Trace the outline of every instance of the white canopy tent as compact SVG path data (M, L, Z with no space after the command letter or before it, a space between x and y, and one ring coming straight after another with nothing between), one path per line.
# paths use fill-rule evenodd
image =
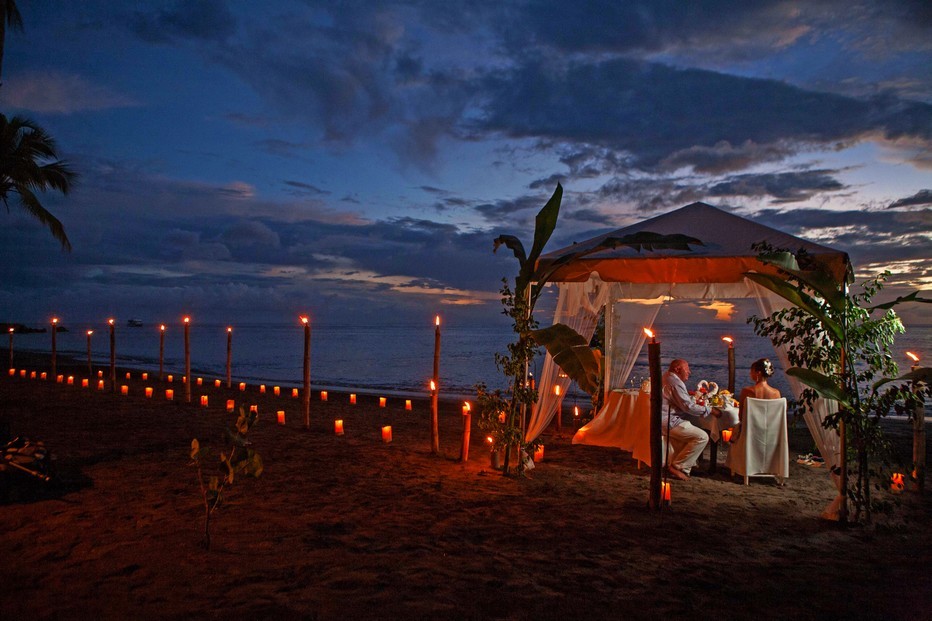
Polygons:
M760 262L751 244L762 242L794 251L802 249L821 258L829 264L839 279L846 277L850 267L847 254L796 237L740 217L706 204L698 202L645 221L542 256L540 266L555 261L566 253L594 246L608 237L619 237L645 231L662 234L686 234L704 242L690 251L672 250L640 251L625 247L598 252L568 263L557 271L551 281L560 287L554 322L568 325L588 339L594 333L601 308L606 306L605 392L624 386L645 340L642 327L652 325L661 306L666 300L715 300L755 298L762 316L786 306L783 299L747 279L744 274L752 271L774 273L775 269ZM547 354L538 384L540 398L531 413L525 438L530 441L539 436L553 419L561 400L552 387L559 384L565 396L570 380L560 376L559 369ZM823 457L832 467L838 463L839 445L837 433L822 426L825 415L835 411L835 402L821 401L804 418ZM786 351L777 348L777 355L785 370L788 365ZM791 387L797 398L802 388L795 378L789 377Z

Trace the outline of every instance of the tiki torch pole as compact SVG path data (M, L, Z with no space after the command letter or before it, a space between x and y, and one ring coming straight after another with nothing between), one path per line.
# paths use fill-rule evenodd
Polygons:
M185 396L186 402L191 403L191 376L190 353L190 317L186 315L183 319L184 327L184 345L185 367Z
M300 319L304 326L304 343L303 366L303 398L304 422L306 430L310 428L309 408L310 400L310 325L308 316L301 316Z
M115 321L112 317L108 319L109 330L110 352L110 374L111 392L116 392L116 381L115 358Z
M91 344L91 337L93 333L93 330L87 330L86 334L87 336L87 354L88 374L89 379L93 375L92 367Z
M232 327L227 327L227 357L226 364L227 386L228 390L232 384L231 379L231 373L232 351Z
M58 318L54 316L51 321L51 334L52 338L51 351L51 372L53 379L56 375L56 341Z

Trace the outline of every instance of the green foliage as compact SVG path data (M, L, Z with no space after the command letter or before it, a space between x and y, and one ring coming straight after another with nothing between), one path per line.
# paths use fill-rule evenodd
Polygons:
M229 452L221 452L218 458L212 458L210 449L201 447L197 439L192 440L190 453L191 463L196 469L199 486L203 500L205 513L204 544L206 549L210 549L210 528L212 513L222 505L225 487L232 485L238 474L249 477L259 477L263 471L263 463L261 457L251 448L246 436L251 428L258 420L258 412L247 411L240 405L238 417L232 429L225 429L230 446ZM206 474L212 463L218 474Z
M806 386L797 404L797 416L810 409L818 396L839 402L839 411L826 417L824 425L836 429L845 428L848 446L855 458L854 481L846 491L855 506L854 521L871 519L871 478L881 474L870 467L872 456L886 457L890 447L883 436L880 421L892 411L909 416L931 395L928 384L916 383L928 380L928 372L911 373L898 377L898 367L890 352L896 336L906 331L893 309L894 303L870 306L871 301L882 289L888 273L862 282L859 293L850 293L846 282L836 281L825 263L803 251L793 254L760 244L761 261L780 268L779 276L751 273L747 277L793 303L790 307L763 318L750 318L758 335L768 337L776 346L786 346L790 365L787 374L797 378ZM914 294L897 299L911 302L924 301ZM871 315L877 310L885 311L877 317Z
M588 341L573 329L561 323L557 323L549 327L531 331L530 336L539 344L545 347L555 362L569 377L577 382L581 390L591 395L598 394L600 384L602 361L602 354L600 350L590 347Z

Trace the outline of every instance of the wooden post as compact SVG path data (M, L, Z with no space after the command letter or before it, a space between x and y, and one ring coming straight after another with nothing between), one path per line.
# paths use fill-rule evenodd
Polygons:
M926 447L925 414L923 404L915 405L913 425L913 458L914 470L913 475L915 479L917 491L921 494L924 492L924 484L926 464ZM918 364L911 366L912 371L918 371L920 367ZM914 391L918 389L917 383L914 380L913 385Z
M470 437L471 433L471 405L466 401L463 406L463 431L460 461L464 463L468 461Z
M160 335L159 358L159 380L160 382L164 381L164 342L166 325L162 324L160 326Z
M431 454L438 454L440 449L439 446L439 377L440 343L441 338L440 327L440 318L437 314L435 321L435 338L433 364L433 373L434 389L431 396Z
M56 341L58 318L52 318L51 323L51 334L52 338L51 351L51 374L54 378L56 375L56 356L57 350Z
M93 374L92 367L91 341L91 337L93 333L93 330L87 330L87 353L88 375L89 379Z
M309 430L310 426L309 410L310 398L310 330L309 317L303 316L300 318L304 326L303 387L303 400L304 420L305 428Z
M10 369L14 368L13 346L14 334L15 329L11 326L9 329L9 367Z
M231 376L232 348L232 327L227 327L227 351L226 366L227 388L231 388L232 385Z
M190 317L186 316L183 318L184 328L184 346L185 368L185 399L189 404L191 401L191 376L190 353Z
M115 320L109 317L108 322L109 327L110 355L110 374L111 392L116 393L116 381L115 358Z
M847 435L846 424L844 418L839 418L839 438L840 454L839 459L840 479L839 484L840 488L839 492L841 499L838 516L841 524L846 525L848 520L847 489L848 482L847 461ZM843 385L847 389L846 357L845 348L841 348L840 355L840 363ZM847 294L847 286L845 286L845 291Z
M648 345L650 382L651 384L650 403L651 412L649 433L651 462L651 470L649 488L649 507L654 510L659 510L662 505L662 496L661 492L663 455L662 454L662 384L660 343L656 341L653 333L648 333L652 340Z

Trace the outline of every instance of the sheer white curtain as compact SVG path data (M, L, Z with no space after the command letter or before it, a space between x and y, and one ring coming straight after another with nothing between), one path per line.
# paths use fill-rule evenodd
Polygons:
M595 273L586 283L559 283L559 296L554 316L553 323L562 323L572 328L585 338L590 339L597 325L599 313L609 297L610 284L602 282ZM570 383L569 377L561 377L560 369L553 361L551 356L547 353L537 386L539 393L538 401L532 409L526 434L526 440L530 441L538 437L552 420L566 393ZM554 386L560 386L560 396L555 393Z
M831 428L827 429L822 424L827 416L837 411L837 401L819 398L814 403L812 409L804 413L804 419L810 432L813 437L822 456L829 467L833 467L840 462L840 443L837 431ZM763 288L754 284L759 308L762 316L767 316L790 305L787 301ZM794 395L798 398L804 387L795 377L787 376ZM790 367L785 346L775 348L784 369Z
M625 299L623 294L620 300L614 296L606 316L606 378L605 389L606 395L613 389L623 388L634 366L646 340L643 328L652 326L666 298L662 297L651 299Z

